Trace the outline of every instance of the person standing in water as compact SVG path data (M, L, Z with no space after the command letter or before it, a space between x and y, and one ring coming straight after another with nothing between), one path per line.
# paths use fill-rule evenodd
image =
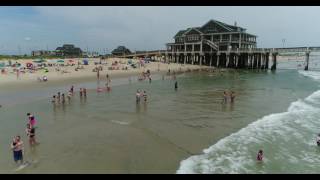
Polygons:
M320 146L320 134L318 134L316 141L318 146Z
M231 103L234 103L235 95L234 91L231 91L230 97Z
M69 103L71 101L71 97L73 93L70 89L70 91L69 91L67 96Z
M176 80L175 85L175 90L179 89L178 88L178 82Z
M83 88L83 93L84 97L87 97L87 92L86 88Z
M226 104L227 103L227 99L228 95L226 91L224 91L223 96L223 102L221 103Z
M12 145L11 143L11 148L13 152L13 155L15 163L18 164L19 160L21 165L22 163L23 165L23 141L22 141L20 136L16 136L13 140Z
M59 92L58 91L57 98L59 104L60 102L60 97L61 93Z
M147 102L147 94L145 90L143 93L144 102Z
M56 96L54 94L51 101L54 105L56 101Z
M70 91L73 95L74 91L74 86L72 85L70 89Z
M140 101L140 97L141 95L140 90L137 90L136 95L136 103L139 103Z
M29 138L29 142L30 146L36 145L35 133L35 129L31 124L27 124L26 133Z
M263 150L259 150L258 154L257 155L257 161L262 161L263 159Z
M65 104L65 94L62 94L62 104Z
M109 74L106 75L107 81L109 84L111 81Z
M83 95L83 91L81 87L79 93L80 97L84 96Z
M100 77L100 71L101 70L97 69L97 78L99 81Z

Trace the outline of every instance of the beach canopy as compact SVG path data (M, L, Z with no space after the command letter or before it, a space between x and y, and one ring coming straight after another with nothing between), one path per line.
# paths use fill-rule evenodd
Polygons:
M46 62L46 61L42 59L39 59L32 61L36 63L41 63Z

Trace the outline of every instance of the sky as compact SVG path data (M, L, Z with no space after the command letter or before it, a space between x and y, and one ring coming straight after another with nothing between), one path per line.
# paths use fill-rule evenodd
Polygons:
M30 54L32 50L53 50L57 47L67 43L71 43L85 51L97 51L101 53L105 52L109 53L119 45L124 45L132 51L165 49L165 44L173 41L173 36L180 30L190 27L198 27L203 25L211 19L221 21L233 25L236 21L238 26L246 28L248 33L257 35L257 46L263 48L289 47L304 46L320 46L320 37L319 39L320 25L318 19L320 16L320 7L310 7L306 6L300 7L270 6L260 7L248 6L230 7L218 6L214 7L190 6L148 6L144 7L134 6L127 7L123 6L119 7L115 6L108 7L82 6L70 6L44 7L40 6L32 7L9 7L1 6L0 11L0 54Z

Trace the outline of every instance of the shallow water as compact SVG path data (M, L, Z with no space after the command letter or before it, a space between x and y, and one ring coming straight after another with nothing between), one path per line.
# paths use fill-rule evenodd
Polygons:
M111 93L97 93L95 89L89 91L86 99L75 96L69 104L53 106L48 98L52 92L61 91L67 87L51 87L47 89L5 91L0 93L0 98L17 95L19 97L28 94L28 98L0 109L1 118L0 123L0 172L12 173L15 166L12 161L12 154L9 148L10 141L14 135L21 134L25 143L26 159L37 161L19 173L174 173L178 168L180 172L210 173L241 172L245 173L284 172L282 164L272 164L272 169L267 163L272 162L276 159L284 164L281 154L288 152L290 147L280 146L284 143L289 143L294 139L299 142L292 143L292 147L304 148L294 144L307 139L310 147L302 150L306 152L314 150L313 156L299 156L295 158L287 158L288 164L292 161L304 158L306 162L312 160L318 151L312 144L315 131L312 118L318 114L314 110L316 104L306 104L304 99L318 89L318 83L312 79L294 70L280 70L275 73L240 70L231 72L218 73L197 72L178 75L179 90L174 91L174 81L169 79L165 80L155 79L151 84L147 82L136 82L129 84L127 80L123 79L123 83L113 87ZM24 133L27 112L34 113L38 121L37 137L40 142L35 151L31 151L27 144L27 140ZM237 96L234 104L221 105L222 93L226 89L235 90ZM148 102L136 105L135 98L136 89L145 89L148 94ZM256 151L260 148L264 148L266 155L266 162L262 166L256 165L254 161ZM291 103L297 101L296 104L291 105L290 112L271 119L270 123L261 123L257 119L272 114L286 112ZM309 114L306 119L312 123L304 125L297 117L302 116L300 110L304 112L305 105ZM300 129L294 125L288 127L283 125L292 122L288 120L282 120L281 116L288 116L299 126L305 125ZM202 154L202 150L212 145L216 144L206 150L207 154L187 158L196 154ZM305 166L297 166L286 169L289 173ZM278 149L272 157L268 156L274 146ZM312 172L317 168L308 166L305 172ZM87 87L95 87L97 82L88 82ZM290 138L276 139L280 136L286 137L289 133ZM316 158L314 162L319 169L319 164ZM255 125L245 126L257 120ZM232 135L228 135L237 132L241 134ZM180 166L180 161L186 159ZM303 149L298 149L293 152L297 152ZM267 116L262 120L271 118Z

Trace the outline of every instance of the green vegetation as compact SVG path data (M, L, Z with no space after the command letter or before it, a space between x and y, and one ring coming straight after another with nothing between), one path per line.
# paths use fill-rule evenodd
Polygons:
M3 60L9 60L9 59L13 60L28 59L64 59L67 57L59 56L37 56L23 55L19 56L15 55L0 55L0 61Z

